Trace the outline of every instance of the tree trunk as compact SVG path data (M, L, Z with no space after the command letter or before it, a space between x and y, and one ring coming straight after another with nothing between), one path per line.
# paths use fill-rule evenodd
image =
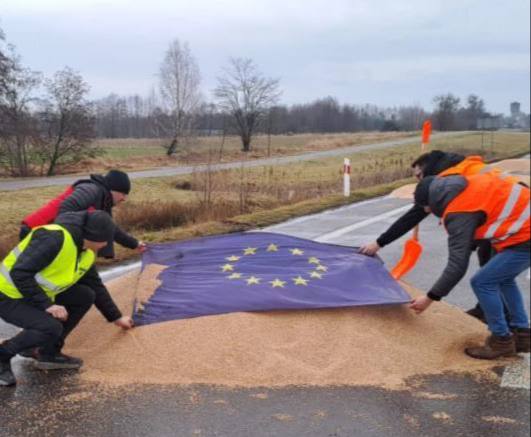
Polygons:
M169 156L173 155L176 151L178 145L178 141L177 137L174 137L171 143L166 152L167 156Z
M242 143L242 151L245 152L249 152L251 149L251 140L250 136L244 135L241 137Z

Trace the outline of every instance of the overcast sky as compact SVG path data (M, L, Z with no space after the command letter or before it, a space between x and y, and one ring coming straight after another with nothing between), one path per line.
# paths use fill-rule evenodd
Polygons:
M0 26L6 34L7 40L15 45L25 65L49 75L67 65L80 72L91 87L91 97L98 98L114 92L121 95L141 94L145 96L156 83L158 67L171 40L176 38L188 42L201 70L203 91L209 99L220 71L230 57L251 57L266 75L280 78L283 91L282 102L287 104L308 102L318 97L335 96L342 103L360 104L369 103L385 106L420 104L431 110L434 95L451 92L464 99L470 92L482 96L490 111L508 113L510 101L520 101L524 112L530 112L530 0L171 0L0 0Z

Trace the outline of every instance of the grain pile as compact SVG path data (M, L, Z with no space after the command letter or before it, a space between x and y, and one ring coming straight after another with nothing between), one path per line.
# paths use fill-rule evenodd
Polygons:
M126 333L105 322L97 310L91 310L67 342L66 352L82 357L86 362L81 376L86 380L117 384L139 383L176 384L202 383L237 387L303 385L375 385L398 388L406 378L416 374L434 374L446 371L474 371L490 368L493 364L467 358L462 351L465 345L483 340L487 331L481 323L445 303L434 304L424 315L416 316L407 308L398 306L254 313L237 313L168 322L140 327ZM126 312L130 310L136 282L135 273L109 283L109 288L121 308ZM419 293L409 288L412 295ZM144 280L154 283L152 277Z

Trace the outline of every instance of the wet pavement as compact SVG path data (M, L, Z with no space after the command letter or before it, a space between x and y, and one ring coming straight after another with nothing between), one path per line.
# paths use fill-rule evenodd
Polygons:
M462 375L446 375L409 380L407 389L391 391L370 387L306 388L302 387L239 389L227 389L205 386L152 386L111 388L99 385L81 383L75 374L31 371L28 363L17 366L22 372L17 389L3 388L0 392L0 436L229 436L233 437L270 436L300 437L305 436L341 437L354 436L479 436L529 436L529 394L528 390L500 388L498 379L478 379Z
M408 380L405 389L391 391L373 387L344 387L314 388L304 387L237 389L218 388L209 386L145 386L109 387L81 382L77 373L44 373L33 370L29 362L16 358L14 368L20 383L16 388L0 388L0 436L165 436L294 436L323 436L327 437L362 436L530 436L529 354L505 362L497 370L497 377L486 379L459 374L417 377ZM381 198L302 218L266 229L330 243L358 246L373 239L403 212L409 202L401 199ZM419 288L427 289L445 266L446 244L444 232L435 220L430 218L421 225L421 241L425 248L424 254L415 270L405 279ZM476 302L467 281L478 268L476 260L472 259L468 275L446 300L466 310ZM388 266L393 266L400 256L405 238L379 252ZM524 274L517 278L529 308L529 278ZM0 322L0 338L12 334L15 330Z

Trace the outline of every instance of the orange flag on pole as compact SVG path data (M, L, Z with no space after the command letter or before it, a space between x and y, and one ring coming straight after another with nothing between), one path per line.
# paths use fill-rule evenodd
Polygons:
M423 124L422 135L422 147L421 145L422 152L424 152L427 145L430 141L430 137L432 129L432 125L430 120L426 120Z

